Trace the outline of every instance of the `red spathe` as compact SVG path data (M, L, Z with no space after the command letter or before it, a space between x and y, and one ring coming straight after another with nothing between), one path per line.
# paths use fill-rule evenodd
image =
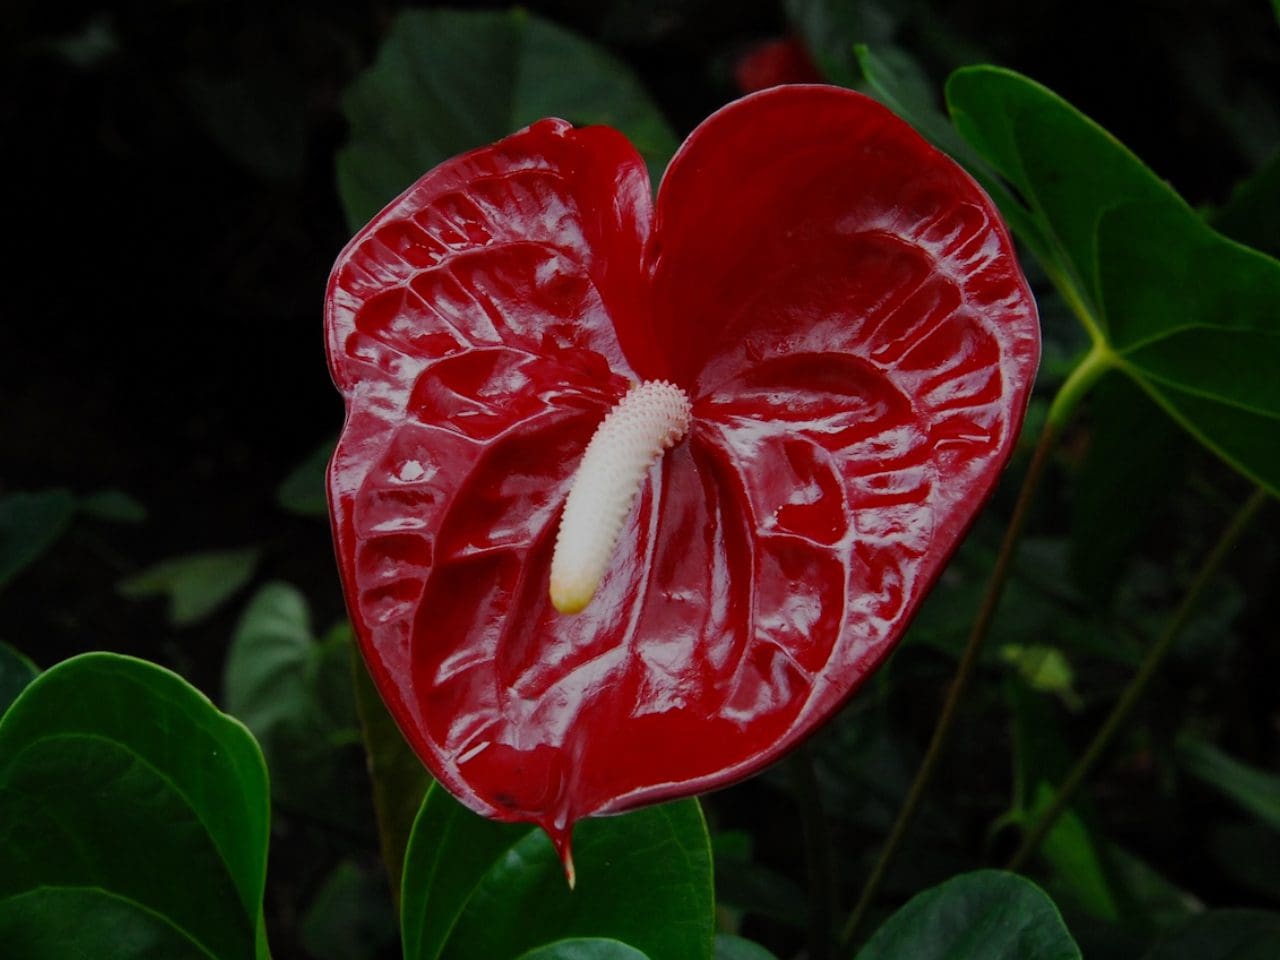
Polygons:
M731 103L697 127L671 163L654 204L642 158L617 131L548 120L435 168L371 221L340 254L328 286L326 324L331 372L347 403L348 419L328 474L333 526L349 610L371 674L409 741L440 782L480 814L541 824L564 850L574 820L721 786L766 766L832 714L887 655L995 484L1015 442L1039 356L1036 309L994 205L966 174L883 107L855 92L823 86L782 86ZM649 472L596 597L581 615L560 616L548 601L549 569L559 513L592 431L632 382L663 378L682 386L694 402L691 432Z

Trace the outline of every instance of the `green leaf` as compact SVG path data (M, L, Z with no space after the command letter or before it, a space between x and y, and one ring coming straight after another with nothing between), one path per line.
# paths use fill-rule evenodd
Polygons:
M80 498L77 505L78 511L100 520L115 523L137 524L147 519L147 509L137 500L123 491L112 489L106 489Z
M1104 849L1079 813L1069 808L1061 814L1041 843L1040 854L1051 868L1056 887L1069 894L1089 915L1113 922L1122 916L1117 894L1109 877L1104 859ZM1044 782L1038 784L1026 823L1035 823L1053 800L1055 789Z
M227 710L247 725L261 745L271 774L274 798L289 805L313 807L338 819L361 812L344 808L334 794L339 788L337 748L358 742L359 732L348 666L350 642L349 631L335 632L322 642L313 637L306 600L297 589L283 583L266 584L248 604L233 637L224 672L223 689Z
M1038 694L1023 681L1011 678L1003 688L1012 713L1014 729L1014 797L1007 820L1026 827L1034 823L1052 801L1054 794L1053 784L1061 783L1070 759L1058 720L1058 711L1050 700ZM1064 895L1063 902L1075 902L1091 916L1114 922L1120 915L1118 899L1104 862L1103 847L1081 814L1078 803L1064 811L1041 843L1040 854L1049 867L1053 887Z
M999 651L1000 658L1015 668L1025 683L1038 692L1056 694L1069 706L1075 708L1079 706L1079 698L1074 689L1074 672L1066 656L1057 647L1041 644L1025 645L1015 644L1004 644Z
M266 770L256 743L240 723L218 712L205 697L175 674L149 663L113 654L87 654L54 666L31 683L0 721L0 942L17 956L54 959L70 956L242 958L265 955L261 908L265 879L269 808Z
M953 122L967 142L1017 191L1029 212L1038 220L1062 261L1077 277L1086 296L1094 297L1097 290L1097 225L1103 213L1117 204L1134 201L1182 201L1118 141L1051 91L1012 71L984 65L955 70L946 84L945 96Z
M1104 214L1098 228L1101 287L1113 348L1122 367L1182 426L1241 473L1280 494L1280 381L1274 375L1280 360L1280 262L1223 238L1182 205L1145 203L1120 205Z
M958 876L915 897L888 919L857 954L857 960L1007 960L1079 960L1080 954L1052 901L1032 883L1016 875L991 869Z
M710 844L700 809L693 799L578 823L574 837L574 858L577 870L576 890L569 890L557 855L545 833L524 824L502 824L482 819L461 806L442 787L432 785L416 822L406 858L402 895L402 929L406 960L481 960L518 954L553 941L573 937L604 937L620 940L655 958L666 960L709 960L712 951L713 911Z
M393 23L373 66L353 82L343 101L352 137L337 159L339 189L351 228L358 227L431 168L462 152L494 142L543 117L557 116L577 124L606 124L627 134L647 162L655 185L677 145L673 133L636 78L620 62L585 39L519 9L504 12L419 11L402 13Z
M279 485L276 495L278 504L288 512L303 516L327 516L328 508L325 484L325 472L337 440L330 438L315 448Z
M0 589L23 569L40 557L65 531L69 525L76 506L76 499L68 490L57 489L34 493L14 493L0 498Z
M805 893L794 881L752 860L749 852L730 851L715 842L715 880L717 905L761 917L765 917L785 925L803 929L806 923L808 903Z
M1280 382L1272 375L1280 361L1280 262L1217 234L1169 187L1112 136L1047 89L1011 71L983 66L957 70L947 83L947 99L956 128L1017 191L1048 242L1051 258L1045 266L1091 332L1106 362L1125 371L1177 422L1236 469L1274 492L1280 492Z
M340 863L327 878L302 917L299 926L301 945L313 960L370 960L383 954L396 938L395 919L381 871L376 869L363 869L350 860Z
M1259 910L1213 910L1194 918L1176 933L1164 939L1146 955L1146 960L1271 960L1280 955L1280 913Z
M536 948L520 955L516 960L649 960L648 955L619 941L605 938L570 938Z
M855 44L874 44L877 48L890 43L898 28L901 15L893 8L865 2L851 3L838 0L785 0L785 10L793 31L801 36L816 66L830 82L849 87L858 87L860 78L859 68L854 56Z
M871 93L882 103L913 126L919 133L966 168L995 202L1019 238L1042 260L1047 256L1048 242L1037 222L999 179L994 170L959 133L939 106L933 85L918 62L906 51L887 45L874 48L859 44L855 49L858 63Z
M66 887L42 887L0 900L0 930L4 935L7 949L16 950L24 960L65 960L72 957L94 958L98 960L210 960L212 954L189 938L188 934L135 901L119 898L103 890Z
M181 556L161 562L119 583L116 588L121 595L133 599L154 596L166 596L169 600L168 619L173 626L185 626L199 621L212 614L247 584L252 577L260 556L257 547L236 550L216 551Z
M1233 758L1205 740L1185 734L1177 741L1177 757L1182 767L1194 776L1231 799L1275 830L1280 830L1280 776L1251 767Z
M37 667L26 657L8 644L0 643L0 717L4 714L9 706L21 692L39 673Z
M716 934L714 948L714 960L777 960L774 954L758 944L743 938L727 934Z

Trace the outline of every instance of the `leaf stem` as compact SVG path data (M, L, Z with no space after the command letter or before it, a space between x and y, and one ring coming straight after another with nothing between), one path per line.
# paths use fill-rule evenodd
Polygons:
M825 815L821 803L821 796L810 745L802 744L789 755L787 763L799 810L804 841L810 903L808 956L813 960L831 960L836 904L836 888L832 844Z
M1039 847L1139 700L1174 642L1186 626L1201 595L1267 498L1267 492L1259 486L1234 516L1204 561L1174 614L1161 635L1148 651L1141 665L1089 745L1067 776L1048 807L1025 835L1020 846L1008 863L1007 870L1019 871Z
M1106 343L1096 342L1079 362L1065 380L1054 397L1047 415L1047 421L1060 431L1066 425L1084 397L1101 376L1117 364L1117 356Z
M959 704L976 666L983 641L989 631L1003 592L1032 501L1062 430L1090 387L1111 365L1111 354L1107 348L1095 345L1071 373L1054 398L1021 487L983 598L925 754L880 854L842 931L840 941L841 953L849 951L912 821L935 770L956 717Z

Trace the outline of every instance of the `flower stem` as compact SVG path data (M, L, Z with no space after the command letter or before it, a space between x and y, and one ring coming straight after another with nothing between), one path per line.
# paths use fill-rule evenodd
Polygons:
M788 767L799 809L804 842L810 904L808 957L812 960L828 960L832 955L834 923L836 904L836 889L832 845L823 808L811 750L808 744L803 744L788 756Z
M979 658L982 643L988 633L1001 598L1034 495L1062 430L1090 387L1113 363L1113 356L1106 346L1095 346L1073 370L1054 398L1021 487L983 598L925 754L880 854L842 931L840 942L842 952L849 951L913 819L934 772L956 717L958 707Z
M1070 802L1081 785L1136 705L1174 642L1186 626L1201 595L1267 498L1267 492L1259 486L1234 516L1204 561L1178 607L1159 638L1151 647L1139 668L1088 747L1068 774L1051 803L1025 835L1020 846L1007 864L1007 870L1019 871L1034 853Z
M386 869L394 905L399 911L401 878L408 837L431 778L407 743L381 700L359 651L353 643L351 666L357 709L371 783L382 860Z

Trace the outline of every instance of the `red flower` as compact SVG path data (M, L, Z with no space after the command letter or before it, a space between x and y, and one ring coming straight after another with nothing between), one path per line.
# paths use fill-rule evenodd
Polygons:
M1038 357L1037 312L993 205L964 172L876 102L840 88L776 87L728 105L697 128L673 160L654 204L642 159L619 132L549 120L436 167L381 213L342 251L329 282L326 318L330 366L349 413L328 477L334 531L349 610L372 675L405 735L436 777L472 809L495 818L540 823L565 850L574 820L723 785L766 766L836 711L889 651L993 487L1017 436ZM576 616L556 612L547 593L559 517L584 450L600 422L637 381L678 384L693 404L687 432L647 473L593 601Z
M802 42L794 38L775 38L753 45L736 60L733 69L734 82L741 93L751 93L781 84L821 82L822 77Z

